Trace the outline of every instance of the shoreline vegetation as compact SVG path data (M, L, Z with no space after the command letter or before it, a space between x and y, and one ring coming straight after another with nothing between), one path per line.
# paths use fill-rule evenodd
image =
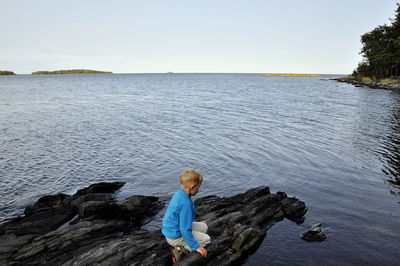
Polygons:
M314 74L266 74L262 76L273 77L323 77L322 75Z
M8 71L0 70L0 75L17 75L13 72L11 71Z
M379 25L371 31L366 33L361 36L361 40L362 46L360 54L363 56L363 61L359 63L357 67L350 76L335 79L340 82L344 82L352 84L359 87L362 86L366 86L374 88L391 89L400 89L400 5L398 2L394 20L390 19L392 25Z
M372 88L385 89L400 89L400 77L387 78L381 79L374 79L369 77L353 76L346 76L348 77L343 77L335 79L334 80L355 85L357 87L362 87L364 86Z
M32 75L45 75L64 74L112 74L112 72L101 71L84 69L74 69L70 70L64 70L46 71L40 71L32 72Z

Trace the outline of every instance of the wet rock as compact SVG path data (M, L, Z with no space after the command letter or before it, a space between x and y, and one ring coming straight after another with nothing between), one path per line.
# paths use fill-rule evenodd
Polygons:
M114 215L115 217L115 202L113 201L88 201L90 202L85 202L79 205L79 217L83 218L93 216L98 216L95 218L109 218L111 219Z
M54 195L50 195L44 196L38 199L38 201L34 204L38 206L49 205L53 206L54 205L60 205L65 198L70 196L62 193L61 193Z
M293 197L294 198L288 198L284 192L278 192L278 194L281 193L285 198L281 201L282 207L282 209L285 215L285 217L299 224L304 222L304 216L307 211L307 209L304 203L305 202L300 201Z
M321 225L322 227L322 223L319 223L314 225L303 234L302 239L309 242L321 242L325 240L327 236L326 237L326 233L322 230Z
M117 217L124 219L133 221L139 223L147 217L153 216L159 209L154 207L158 201L158 197L144 196L133 196L121 201L115 203L117 210Z
M19 217L11 220L3 225L0 225L0 234L14 234L18 236L22 235L31 234L35 235L40 234L44 234L51 231L56 229L63 224L74 217L75 213L73 209L69 207L65 206L55 206L51 207L45 207L36 209L29 211L29 215L23 217Z
M141 226L160 210L164 203L159 202L157 197L133 196L121 201L117 201L109 197L110 192L102 186L91 186L72 196L63 196L62 202L56 197L43 200L46 204L43 210L35 209L27 216L20 218L21 224L13 222L1 225L0 237L2 244L0 248L0 265L7 265L168 265L172 263L168 254L170 248L160 230L154 231L142 230ZM176 265L233 265L243 260L260 245L266 235L268 229L277 222L285 218L301 223L307 210L304 203L295 198L291 198L282 192L271 194L268 187L258 187L241 194L231 197L223 198L216 196L206 196L195 201L197 220L208 220L211 243L207 247L208 257L204 258L197 252L190 253L179 261ZM47 217L43 215L36 222L45 224L54 219L47 212L51 210L67 211L72 215L78 215L74 222L69 225L33 233L28 231L24 234L17 235L11 230L25 225L23 221L41 213L47 213ZM67 220L61 218L58 224ZM98 193L100 197L92 196Z
M304 216L307 211L304 202L294 198L290 198L284 193L271 194L269 188L264 186L252 189L244 193L228 198L221 198L213 196L198 199L195 201L197 220L205 220L209 221L209 233L211 237L211 243L207 248L208 254L207 258L203 258L196 252L192 252L176 265L233 265L245 259L249 254L257 249L266 235L268 229L277 222L285 218L300 223L304 220Z
M153 216L159 208L156 208L158 199L157 197L133 196L121 201L110 200L106 201L92 201L84 202L79 205L79 216L82 218L93 216L97 218L129 220L136 224L138 224L147 217Z
M162 232L152 232L145 231L134 234L124 235L118 238L110 238L99 242L96 246L77 252L62 264L66 266L79 265L150 265L171 265L172 263L168 255L169 247L161 233Z
M75 195L70 197L66 197L63 201L63 205L68 205L78 210L81 204L86 202L93 201L105 201L112 200L113 196L113 193L88 193L90 194L80 195Z
M90 193L94 193L103 191L112 192L121 187L122 182L118 182L114 183L101 183L101 185L92 185L85 189L78 191L79 195L76 194L71 196L61 193L54 195L49 195L42 197L34 204L27 207L24 212L25 216L12 219L0 225L0 238L1 242L0 249L0 265L6 265L9 263L8 259L12 254L18 250L24 245L30 245L31 242L39 236L46 234L55 230L75 217L78 213L78 208L72 204L73 200L83 197L90 197L89 194L84 194L84 192Z
M120 188L126 183L124 182L100 182L102 183L93 184L88 187L77 191L76 195L82 195L94 193L113 193Z

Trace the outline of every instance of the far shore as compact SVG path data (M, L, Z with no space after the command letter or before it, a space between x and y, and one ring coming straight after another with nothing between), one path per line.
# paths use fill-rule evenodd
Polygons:
M1 70L0 73L0 75L17 75L15 73L11 71L7 71Z
M396 78L389 79L389 78L377 80L369 77L365 77L345 76L347 77L343 77L335 79L334 80L355 85L357 87L361 87L366 86L366 87L382 89L387 89L400 90L400 81L398 77Z
M101 71L84 69L74 69L70 70L64 70L46 71L40 71L32 72L32 75L44 75L63 74L112 74L112 72Z
M314 74L266 74L262 76L273 77L323 77L322 75Z

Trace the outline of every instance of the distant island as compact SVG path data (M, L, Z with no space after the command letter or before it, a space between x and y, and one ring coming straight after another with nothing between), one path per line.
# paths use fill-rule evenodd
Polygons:
M10 71L1 71L0 69L0 75L16 75L14 72Z
M275 76L282 77L322 77L321 75L311 74L266 74L262 76L275 77Z
M32 72L32 75L44 75L61 74L112 74L112 72L98 71L94 70L80 69L73 69L71 70L65 70L47 71L40 71Z

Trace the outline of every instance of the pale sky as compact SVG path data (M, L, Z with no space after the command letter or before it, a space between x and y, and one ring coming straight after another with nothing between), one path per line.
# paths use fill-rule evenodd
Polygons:
M79 68L109 71L116 73L157 73L174 72L197 73L303 73L350 74L361 59L359 52L361 47L360 36L379 25L390 23L389 19L394 17L397 6L394 0L262 0L258 1L220 0L200 0L129 1L73 0L64 1L48 0L0 0L0 70L9 70L21 75L41 70L75 69Z

